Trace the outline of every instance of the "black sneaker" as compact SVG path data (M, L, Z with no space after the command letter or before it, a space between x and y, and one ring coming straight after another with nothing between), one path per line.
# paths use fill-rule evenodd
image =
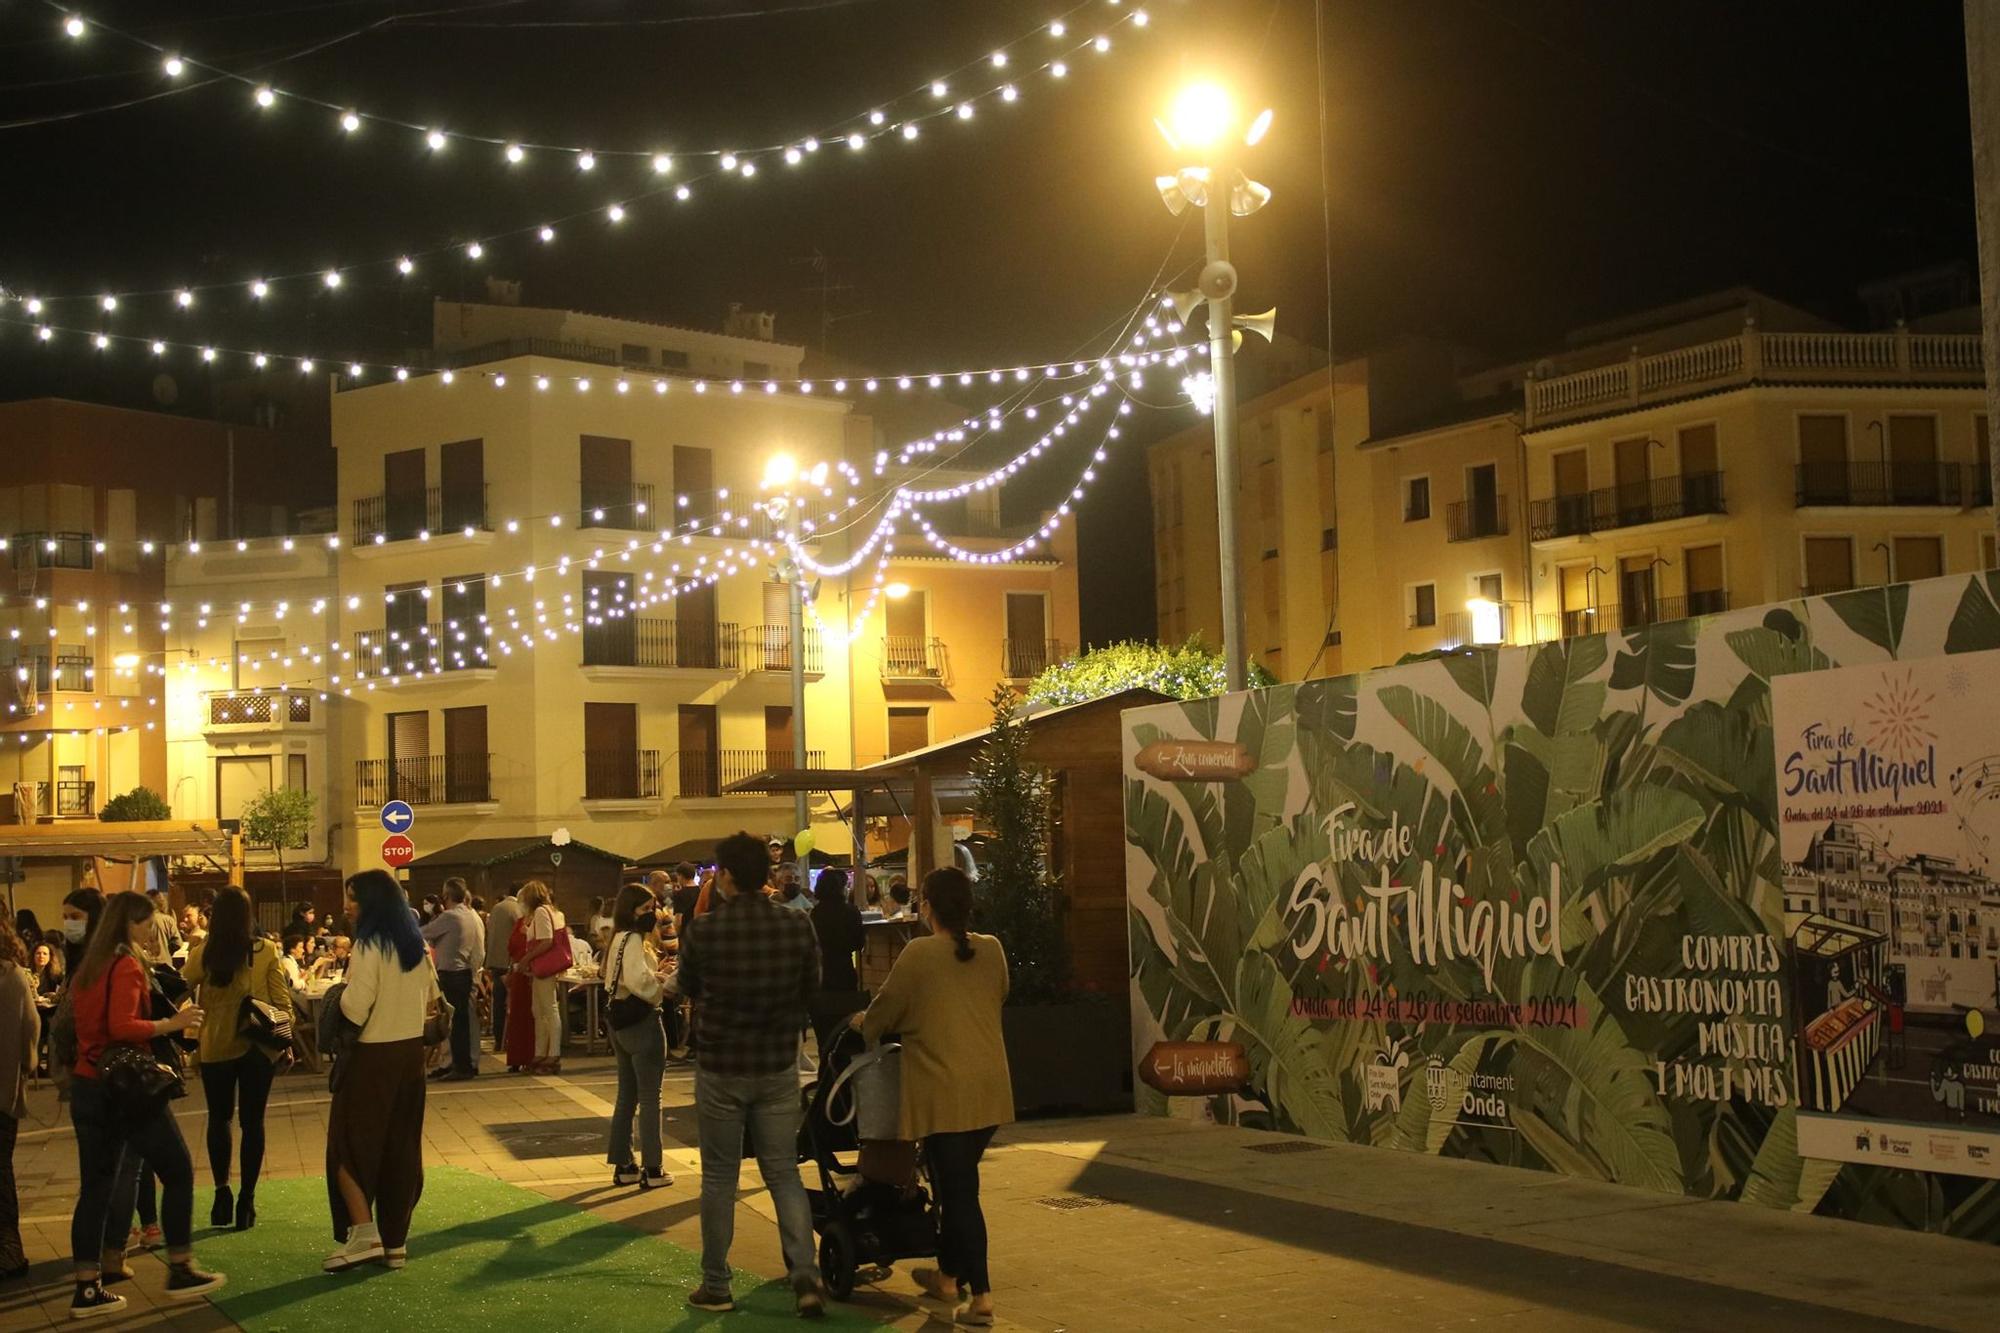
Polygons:
M172 1264L164 1295L170 1300L188 1300L200 1298L222 1288L226 1280L224 1275L205 1271L197 1267L191 1262Z
M671 1187L674 1183L674 1176L665 1170L644 1172L638 1182L642 1190Z
M642 1184L642 1173L637 1165L627 1165L614 1168L613 1187L626 1187Z
M124 1309L127 1303L124 1297L107 1291L97 1279L77 1283L70 1310L69 1317L74 1320L118 1313Z
M712 1289L705 1283L701 1287L694 1290L687 1296L687 1304L692 1308L708 1312L723 1313L732 1312L735 1308L733 1297L728 1291Z

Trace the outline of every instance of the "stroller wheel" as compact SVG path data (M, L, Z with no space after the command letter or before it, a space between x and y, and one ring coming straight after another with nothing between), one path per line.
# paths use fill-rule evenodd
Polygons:
M822 1232L819 1256L821 1275L829 1294L836 1300L847 1301L854 1291L857 1262L853 1235L844 1222L834 1219Z

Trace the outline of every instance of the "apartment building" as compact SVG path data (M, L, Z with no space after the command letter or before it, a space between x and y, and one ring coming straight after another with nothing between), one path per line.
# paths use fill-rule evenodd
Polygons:
M175 544L286 530L292 519L297 477L311 469L296 439L268 429L54 399L0 404L0 559L8 581L0 590L0 793L15 819L91 818L109 797L142 784L164 793L169 786L163 673L174 620L158 611L166 597L167 550Z
M179 612L164 637L164 720L167 797L175 818L229 823L240 819L248 802L277 787L306 791L315 796L314 816L304 841L282 850L284 865L327 864L334 856L330 829L351 819L334 795L339 731L332 714L346 703L323 679L340 664L339 554L324 532L175 546L166 557L166 596ZM254 868L276 866L279 848L246 846L244 859Z
M1242 481L1236 504L1251 654L1283 679L1363 669L1412 653L1471 644L1532 642L1857 586L1994 566L1989 446L1976 311L1944 312L1886 332L1854 333L1755 291L1736 289L1579 330L1546 357L1482 368L1466 350L1417 340L1347 360L1246 401L1241 409ZM1151 458L1161 639L1220 639L1212 452L1204 425L1154 445Z

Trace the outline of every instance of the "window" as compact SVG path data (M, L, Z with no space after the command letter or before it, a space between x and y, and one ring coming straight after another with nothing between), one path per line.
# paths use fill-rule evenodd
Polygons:
M1851 478L1848 468L1847 417L1837 414L1802 414L1798 419L1800 474L1798 491L1801 504L1847 504Z
M772 769L794 767L794 746L793 711L789 705L766 705L764 712L765 757L762 767Z
M489 664L486 653L486 575L480 573L445 577L441 584L442 601L442 633L445 665L474 667Z
M1686 549L1683 554L1687 600L1687 614L1691 616L1714 614L1728 609L1722 546L1717 543Z
M1411 590L1410 628L1434 627L1437 623L1436 587L1434 583L1426 583L1413 586Z
M743 362L742 372L744 379L761 380L770 379L771 369L768 363L747 360Z
M714 705L683 705L678 706L678 740L679 793L684 798L716 797L720 792L720 785L717 711Z
M432 804L430 792L429 723L427 710L387 714L385 721L387 752L387 799L401 799L416 804Z
M690 503L706 513L704 506L707 496L714 490L713 471L713 453L709 448L677 445L672 450L672 484L678 495L690 496Z
M1429 519L1431 510L1430 480L1428 476L1404 478L1403 516L1406 523Z
M662 368L669 369L687 369L690 364L689 356L686 352L673 349L661 348L659 354L659 363Z
M1809 595L1844 591L1854 587L1854 560L1852 539L1847 536L1808 536L1803 539L1804 572L1803 591Z
M239 821L249 803L271 790L271 758L267 755L225 756L216 758L216 816L219 821Z
M1487 573L1472 576L1472 596L1495 603L1501 603L1505 600L1503 590L1503 576L1498 573Z
M585 785L584 800L633 799L641 795L637 735L637 708L636 704L585 702L584 708Z
M443 709L445 749L442 799L448 803L476 803L490 800L487 711L484 705Z
M458 531L468 528L482 530L487 527L486 490L483 462L483 439L471 439L446 443L440 446L440 522L444 529Z
M930 743L929 709L920 707L892 707L887 711L887 742L890 755L897 755L924 748Z
M621 361L628 366L649 366L652 359L651 349L641 344L626 343L621 345Z
M1892 579L1899 583L1940 576L1944 573L1943 539L1937 536L1899 537L1892 539Z
M306 754L293 753L286 756L286 788L295 791L307 791L309 767Z

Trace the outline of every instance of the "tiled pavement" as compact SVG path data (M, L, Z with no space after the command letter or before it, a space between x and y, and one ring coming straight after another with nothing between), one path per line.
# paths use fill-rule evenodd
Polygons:
M1989 1247L1723 1204L1710 1204L1388 1151L1315 1145L1272 1154L1273 1137L1153 1119L1115 1118L1030 1123L1004 1131L984 1174L1001 1327L1049 1331L1206 1328L1399 1330L1476 1326L1533 1329L1992 1329L2000 1270ZM599 1130L614 1088L606 1059L569 1061L562 1077L486 1076L473 1084L433 1085L426 1125L427 1159L478 1171L699 1250L691 1079L683 1068L668 1073L670 1160L680 1182L664 1195L608 1189ZM0 1330L48 1328L65 1322L67 1228L76 1175L73 1141L46 1088L33 1093L15 1159L32 1277L0 1288ZM327 1099L323 1080L298 1075L281 1080L268 1117L268 1175L320 1175ZM141 1256L130 1311L104 1328L230 1329L208 1306L155 1306L162 1268ZM901 1270L878 1288L857 1291L856 1303L891 1327L942 1333L950 1314L916 1299ZM734 1262L753 1274L781 1271L767 1196L748 1187L741 1197ZM200 1094L180 1104L182 1128L202 1163ZM423 1280L421 1208L409 1267L396 1281ZM680 1292L662 1293L660 1327L673 1323ZM209 1190L197 1189L197 1222L206 1214Z

